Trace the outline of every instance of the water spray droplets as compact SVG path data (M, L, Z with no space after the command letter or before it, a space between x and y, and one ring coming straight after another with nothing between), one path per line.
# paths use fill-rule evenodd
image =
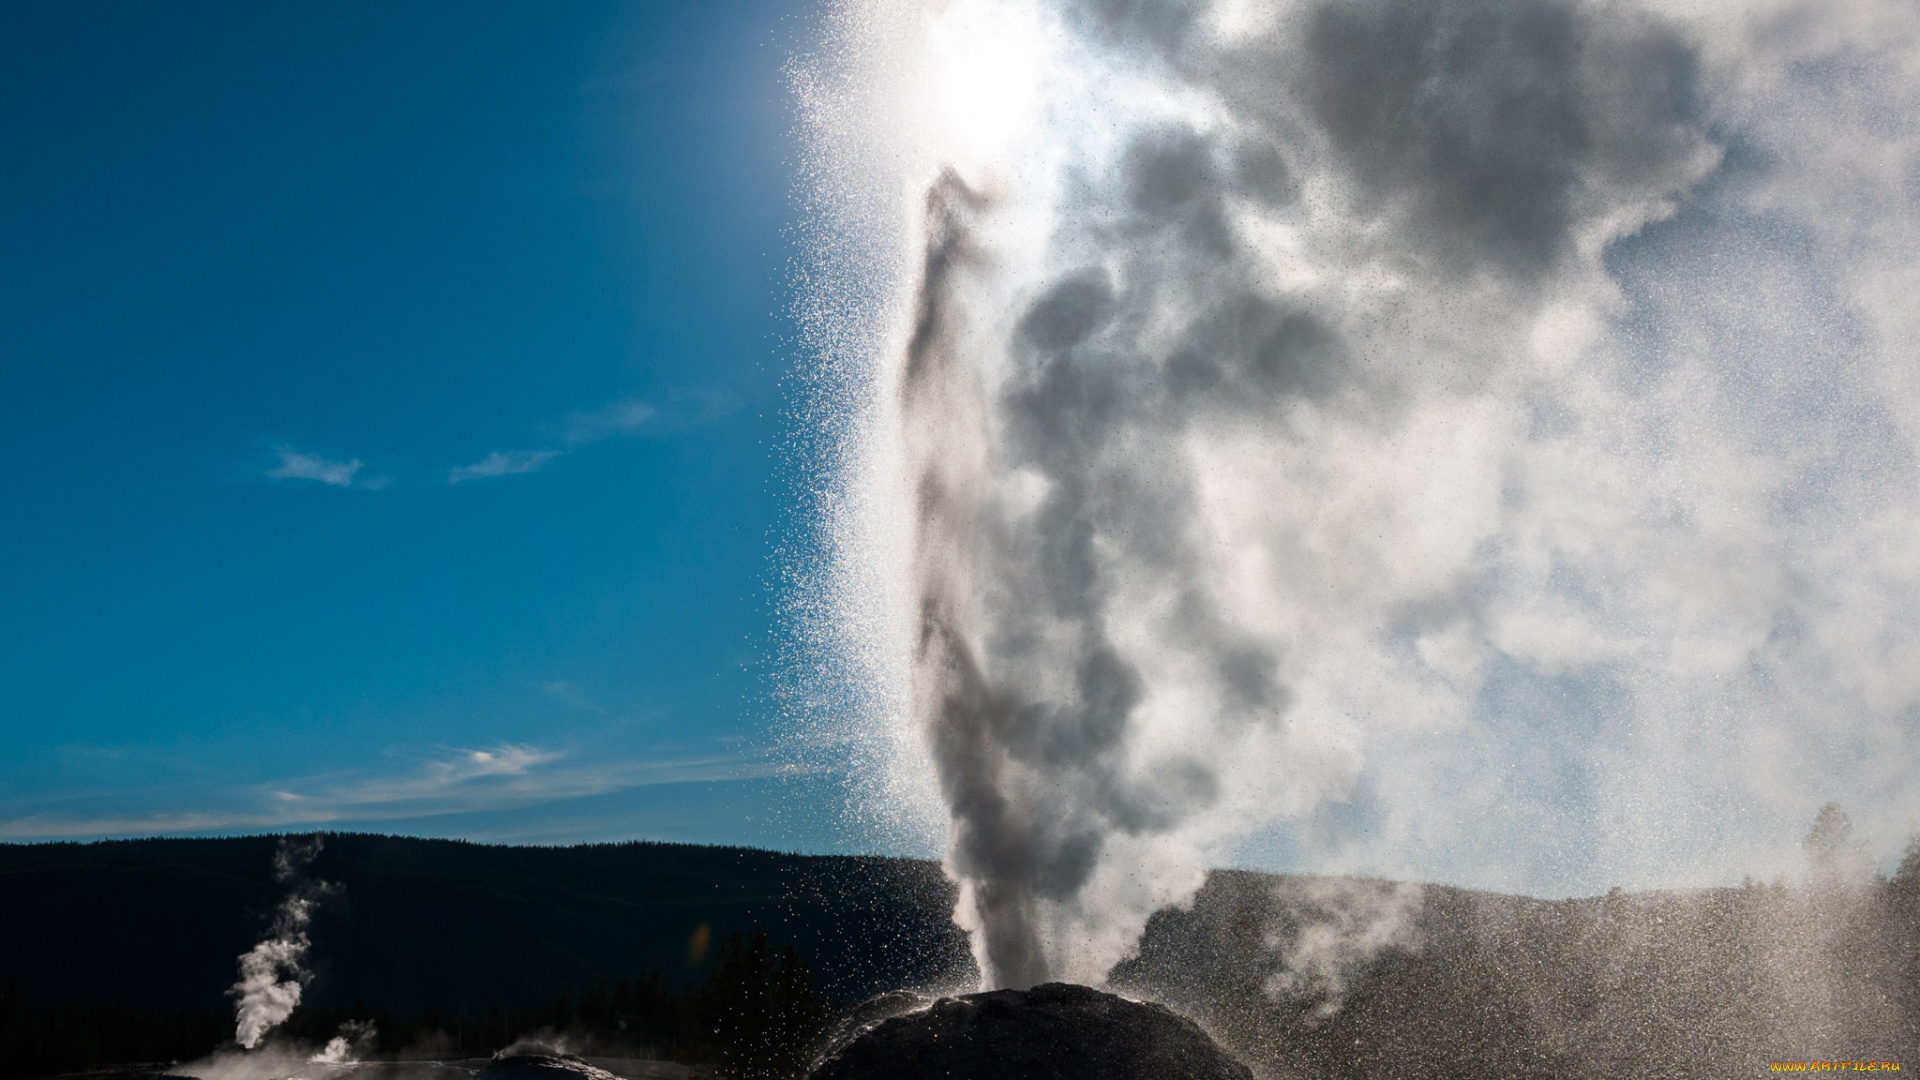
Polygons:
M1916 460L1901 296L1917 215L1899 184L1816 182L1840 142L1920 163L1920 131L1872 129L1845 109L1803 122L1829 88L1795 86L1796 72L1828 71L1893 117L1913 94L1874 73L1910 69L1920 15L1874 0L1837 5L1821 34L1787 34L1713 14L1558 0L1136 0L972 0L914 5L844 0L835 17L859 46L837 56L847 107L817 109L816 166L863 209L834 219L861 242L823 235L821 250L896 251L839 287L880 291L831 333L848 427L830 521L840 592L811 599L846 618L822 658L865 686L867 817L945 815L948 865L988 983L1102 979L1156 909L1189 898L1209 867L1236 860L1542 892L1725 880L1793 856L1775 841L1831 794L1774 783L1782 761L1823 761L1821 774L1871 776L1887 835L1919 809L1910 721L1920 684L1883 674L1920 669L1920 568L1883 538L1909 534L1920 504L1897 477ZM1340 966L1308 936L1300 977L1336 981ZM1832 204L1872 205L1885 235L1861 235ZM1810 65L1819 50L1886 54L1880 65ZM1770 163L1723 153L1734 138L1772 153ZM1901 33L1857 35L1865 10Z

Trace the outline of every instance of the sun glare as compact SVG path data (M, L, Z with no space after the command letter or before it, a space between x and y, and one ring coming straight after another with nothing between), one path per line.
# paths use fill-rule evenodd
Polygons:
M1048 28L1031 5L1013 0L957 0L930 25L928 42L936 67L935 77L942 141L963 168L998 164L1035 121L1052 44Z

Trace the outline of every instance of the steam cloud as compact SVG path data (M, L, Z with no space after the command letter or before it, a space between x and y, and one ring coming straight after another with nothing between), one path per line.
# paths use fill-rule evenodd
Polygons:
M801 74L813 122L822 254L854 268L816 281L815 341L829 357L820 399L844 409L822 575L800 622L841 665L894 689L855 702L869 726L820 732L874 772L874 801L939 819L985 983L1100 982L1156 909L1190 898L1210 865L1239 858L1538 891L1723 881L1785 864L1796 825L1842 783L1890 841L1920 808L1920 487L1913 483L1920 410L1911 308L1920 11L1895 2L1616 5L1548 0L964 0L918 7L845 0L825 57ZM860 194L891 162L916 198L910 214ZM1335 979L1340 965L1301 954L1301 978ZM875 236L907 238L911 255L895 264Z
M323 1048L311 1056L310 1063L328 1065L340 1065L358 1061L377 1044L378 1032L376 1022L349 1020L342 1023L336 1035L329 1039Z
M300 1002L304 986L311 978L304 961L311 944L307 932L315 906L332 890L328 883L309 878L305 871L324 846L322 837L316 835L306 838L282 837L275 852L275 880L289 887L266 937L238 959L240 978L228 993L236 998L236 1042L248 1051L258 1046L271 1030L285 1022ZM342 1061L361 1033L342 1031L343 1038L336 1038L322 1053L335 1054Z
M1312 996L1318 999L1311 1014L1323 1019L1339 1011L1352 981L1385 950L1417 951L1421 944L1417 923L1424 899L1424 889L1417 884L1376 882L1342 878L1284 879L1274 887L1274 902L1286 917L1268 931L1265 945L1280 957L1282 967L1268 978L1265 989L1272 997Z

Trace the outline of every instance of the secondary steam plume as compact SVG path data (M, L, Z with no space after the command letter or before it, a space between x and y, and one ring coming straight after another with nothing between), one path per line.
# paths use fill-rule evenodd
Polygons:
M1424 899L1424 888L1415 884L1374 882L1343 878L1285 879L1274 888L1273 900L1279 916L1267 931L1265 945L1279 957L1282 966L1266 980L1265 991L1272 996L1317 996L1310 1015L1321 1020L1340 1010L1354 977L1379 955L1389 950L1417 951L1421 943L1417 923Z
M378 1030L375 1021L348 1020L343 1022L333 1037L329 1039L323 1048L311 1056L310 1063L328 1065L339 1065L359 1061L377 1044Z
M321 835L304 838L282 837L275 852L275 880L288 887L288 892L278 909L267 936L239 959L240 978L228 993L236 999L236 1042L245 1049L254 1049L275 1028L282 1024L300 1003L304 986L311 977L304 965L310 942L307 932L315 906L331 889L330 884L307 877L306 869L323 848ZM343 1056L349 1045L343 1041L339 1050Z
M1920 12L1897 2L1682 4L1523 0L954 0L916 6L847 0L837 8L834 52L801 81L814 125L824 245L869 276L833 278L809 317L830 365L822 400L844 402L841 482L825 512L833 570L801 625L878 689L856 704L871 726L844 739L889 814L934 806L986 984L1102 980L1155 909L1190 898L1208 866L1235 859L1542 892L1730 881L1792 859L1775 840L1839 790L1794 770L1813 761L1870 788L1883 835L1920 809L1919 677L1920 613L1914 335L1906 306L1920 145L1910 72L1920 69ZM914 197L903 213L863 195L888 161ZM876 235L906 239L898 267L874 255ZM851 302L864 286L896 297L893 309Z

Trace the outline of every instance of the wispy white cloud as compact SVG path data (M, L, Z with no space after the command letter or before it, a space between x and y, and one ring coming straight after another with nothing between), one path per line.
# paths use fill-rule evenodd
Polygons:
M684 425L694 425L709 422L733 413L743 405L742 398L726 388L682 388L669 392L668 400L674 407L677 421Z
M473 480L535 472L563 452L551 449L501 452L497 450L474 464L451 469L448 474L447 484L456 484Z
M12 841L325 826L358 821L384 821L516 808L606 794L650 785L766 778L788 770L770 762L737 754L667 755L622 759L515 744L502 744L487 748L451 750L416 762L412 768L396 774L373 774L360 770L293 778L247 788L227 807L190 808L141 814L30 812L0 820L0 839Z
M572 707L599 714L605 714L609 711L573 682L566 680L556 680L543 684L543 688L549 696L555 700Z
M355 483L365 464L357 458L347 461L336 461L314 454L305 453L282 447L277 450L280 461L278 466L267 471L266 475L272 479L317 482L325 485L344 488L357 486L364 488L381 486L378 481L360 480Z
M596 410L569 414L558 423L543 425L534 447L493 451L476 461L447 469L443 474L402 480L406 484L455 484L538 472L561 457L595 443L652 432L684 430L709 423L737 410L741 402L737 395L723 389L683 389L670 390L662 404L640 399L621 399ZM393 482L388 476L367 476L365 463L357 458L339 460L283 446L275 448L279 463L263 472L273 480L309 482L338 488L379 489Z
M449 470L447 484L456 484L466 481L535 472L561 456L598 442L650 432L682 429L708 423L738 409L739 398L727 390L681 389L668 393L665 406L641 399L619 400L595 411L574 413L549 431L550 444L541 448L493 452L474 464Z
M572 414L564 424L564 437L568 446L581 446L610 437L636 434L661 420L661 411L652 403L642 400L628 400L614 403L594 412Z
M476 480L536 472L552 461L581 447L613 437L633 435L655 423L661 413L653 404L640 400L628 400L615 403L597 411L572 414L551 437L557 444L539 448L492 452L476 463L449 470L446 483L450 485Z

